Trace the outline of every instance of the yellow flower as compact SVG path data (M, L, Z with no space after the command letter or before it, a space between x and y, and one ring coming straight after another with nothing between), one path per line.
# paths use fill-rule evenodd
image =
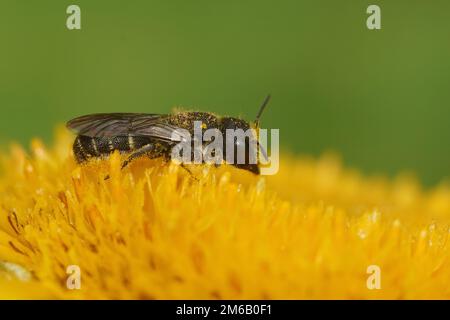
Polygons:
M2 154L3 167L0 177L0 298L29 298L96 299L121 298L168 299L244 299L385 298L450 298L450 247L449 243L450 189L444 184L426 191L411 177L400 177L392 181L378 177L365 177L354 171L343 168L335 156L326 155L317 160L281 155L280 172L274 176L256 176L229 166L218 168L203 166L193 168L195 179L177 165L142 158L120 171L121 156L115 153L107 160L94 160L83 166L76 165L71 150L72 136L60 129L53 148L48 149L38 139L32 142L30 156L20 146L13 146L11 152ZM81 288L72 290L67 285L72 275L67 268L74 265L79 267ZM379 267L379 290L370 286L371 266Z

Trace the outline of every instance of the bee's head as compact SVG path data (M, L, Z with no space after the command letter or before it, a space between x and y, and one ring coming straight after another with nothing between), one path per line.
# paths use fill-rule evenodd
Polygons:
M225 137L223 149L225 158L227 154L227 148L234 147L234 160L232 165L238 168L249 171L255 174L259 174L260 172L258 164L250 161L252 153L255 157L257 154L257 138L254 133L254 130L250 130L251 128L250 124L244 120L232 117L225 117L221 119L221 130ZM238 154L243 154L245 158L245 162L239 161ZM231 132L235 132L232 136Z
M221 131L225 136L224 146L223 149L225 158L227 154L227 147L233 146L234 150L234 161L232 165L238 168L249 171L255 174L260 174L260 169L258 163L258 149L261 149L263 156L267 158L265 151L259 144L258 139L257 132L249 129L259 129L259 122L263 111L267 105L270 99L270 95L268 95L263 102L259 110L255 120L251 126L247 121L238 118L230 117L225 117L220 120ZM227 133L227 129L232 129L237 135L244 133L245 135L243 139L240 135L240 138L235 136L231 136ZM239 154L245 154L245 161L239 161Z

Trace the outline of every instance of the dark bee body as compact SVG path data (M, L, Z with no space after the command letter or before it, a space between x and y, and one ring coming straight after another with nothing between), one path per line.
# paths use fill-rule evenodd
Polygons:
M151 138L139 136L127 136L105 137L91 137L83 135L78 135L74 141L73 150L78 162L83 162L93 157L98 157L107 156L114 151L117 150L122 153L128 153L139 149L151 143L155 144L160 143L151 139Z
M192 136L194 132L194 121L202 121L202 131L213 128L217 129L224 134L227 129L241 129L245 131L250 128L250 124L243 120L231 117L218 117L211 113L205 112L180 112L169 115L143 114L126 113L94 114L76 118L68 122L67 126L78 134L74 142L73 149L77 161L81 163L89 159L107 156L116 150L120 152L129 154L128 160L124 162L123 167L135 158L145 155L151 158L163 157L169 159L174 146L186 137L181 129L187 130ZM233 166L259 174L259 165L249 163L239 164L235 160ZM257 119L268 101L266 97ZM246 159L248 159L248 147L247 151Z

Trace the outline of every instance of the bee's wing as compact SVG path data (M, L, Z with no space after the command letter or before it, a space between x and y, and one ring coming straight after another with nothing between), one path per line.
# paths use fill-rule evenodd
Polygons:
M106 113L104 114L94 114L82 116L71 120L67 123L67 127L72 130L77 134L92 137L111 137L124 135L139 136L143 136L168 141L181 141L186 138L181 130L177 127L164 122L163 119L167 118L167 115L131 113Z

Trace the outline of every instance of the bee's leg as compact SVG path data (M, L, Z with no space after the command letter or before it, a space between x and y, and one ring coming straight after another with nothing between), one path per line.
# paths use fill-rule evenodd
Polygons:
M139 157L152 150L153 150L154 146L153 144L147 144L133 152L122 164L121 169L123 169L133 160ZM110 179L110 176L108 175L103 179L106 180Z
M171 161L171 157L170 153L163 153L162 156L163 162L166 163L170 163ZM191 170L188 169L182 161L180 164L180 166L185 170L192 176L192 174Z
M184 163L181 163L180 166L189 173L191 179L192 179L198 182L199 180L199 179L195 177L190 169L186 167Z
M193 176L192 171L187 168L184 163L181 163L180 166L185 170L192 176Z
M153 145L155 144L147 144L133 152L122 164L121 170L122 169L124 169L130 162L139 157L153 150L155 146Z

